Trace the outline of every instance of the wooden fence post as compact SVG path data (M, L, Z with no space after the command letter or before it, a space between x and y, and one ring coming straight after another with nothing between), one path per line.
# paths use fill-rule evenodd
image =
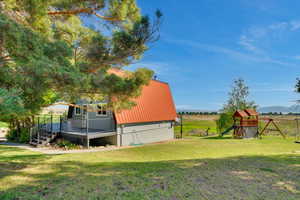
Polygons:
M181 113L180 118L180 126L181 140L183 137L183 117Z

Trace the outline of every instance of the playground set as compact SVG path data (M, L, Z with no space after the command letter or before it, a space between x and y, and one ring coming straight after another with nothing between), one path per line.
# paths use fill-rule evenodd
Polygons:
M266 130L279 132L282 136L284 138L287 136L281 131L279 127L272 118L266 118L268 117L260 118L259 119L259 115L255 110L251 109L246 109L244 110L237 110L233 115L234 124L229 128L222 133L221 134L222 136L229 133L233 130L233 137L236 138L251 138L260 137L265 134ZM266 125L264 127L260 133L259 130L259 120L267 121ZM273 124L275 128L276 129L271 129L268 127L272 124Z

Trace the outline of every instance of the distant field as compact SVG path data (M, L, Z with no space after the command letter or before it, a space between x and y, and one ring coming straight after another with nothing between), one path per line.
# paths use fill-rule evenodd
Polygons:
M213 135L217 133L216 128L216 123L215 121L218 117L218 115L184 115L183 118L183 136L202 136L206 134L207 130L209 135ZM180 134L180 126L176 126L175 129L175 134L178 135Z
M218 119L218 115L183 115L183 136L203 136L206 132L209 127L209 135L213 135L217 133L216 126L216 120ZM295 115L261 115L260 117L261 119L266 118L272 118L281 131L287 135L293 137L297 136L297 124L295 119L300 117ZM271 124L265 132L266 135L274 135L279 136L280 134L277 130L276 132L273 124ZM266 120L260 120L259 127L260 132L264 127L268 121ZM180 135L180 126L176 126L175 131L176 135ZM300 119L299 122L299 134L300 136Z

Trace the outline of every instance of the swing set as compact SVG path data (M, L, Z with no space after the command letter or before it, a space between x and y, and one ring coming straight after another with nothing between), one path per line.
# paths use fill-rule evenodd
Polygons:
M233 137L236 138L251 138L260 137L260 138L264 135L268 135L266 134L270 131L274 131L280 133L281 136L285 139L290 128L295 126L290 124L287 127L285 126L280 127L277 122L286 121L291 121L289 122L295 121L296 123L296 130L291 131L295 134L295 143L300 143L300 131L299 122L300 118L292 119L275 119L268 117L259 117L259 113L258 113L254 110L250 109L246 109L244 110L237 110L233 115L234 124L229 128L220 134L222 135L222 136L229 133L233 131ZM259 121L264 121L265 123L260 132L259 130ZM282 131L280 128L285 127L287 130Z
M286 134L283 133L277 125L274 120L275 119L269 118L260 118L259 120L267 121L266 125L264 127L260 133L259 134L260 136L265 135L265 132L266 130L271 131L276 131L280 133L283 138L286 138ZM273 125L275 128L276 129L269 128L269 127L272 123Z

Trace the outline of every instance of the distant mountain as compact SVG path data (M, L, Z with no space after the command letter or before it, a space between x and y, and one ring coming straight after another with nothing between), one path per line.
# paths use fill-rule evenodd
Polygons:
M176 109L178 113L179 112L203 112L201 113L206 112L217 112L219 111L211 110L206 110L202 109L204 110L200 109Z
M278 113L282 112L280 113L300 113L300 105L294 105L290 106L274 106L262 107L257 110L261 113L277 112Z

